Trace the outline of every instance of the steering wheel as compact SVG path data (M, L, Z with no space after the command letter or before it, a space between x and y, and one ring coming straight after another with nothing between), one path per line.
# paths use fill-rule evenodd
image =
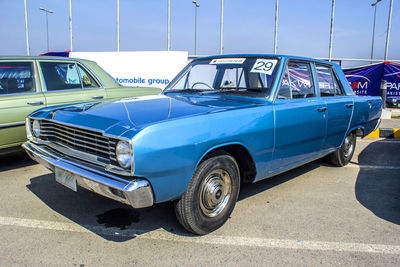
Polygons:
M206 83L202 82L196 82L192 85L191 89L193 89L197 84L201 84L206 86L211 89L215 89L214 88Z

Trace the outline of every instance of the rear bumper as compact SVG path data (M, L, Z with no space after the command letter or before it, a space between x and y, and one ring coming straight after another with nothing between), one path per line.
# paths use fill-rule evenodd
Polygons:
M136 178L131 180L127 180L110 173L92 169L84 164L80 164L75 161L71 161L67 157L63 157L50 150L45 146L35 144L27 140L22 146L31 158L44 166L54 172L56 168L62 169L74 174L77 182L77 185L117 201L130 205L134 208L142 208L152 206L154 202L153 194L150 183L146 180Z

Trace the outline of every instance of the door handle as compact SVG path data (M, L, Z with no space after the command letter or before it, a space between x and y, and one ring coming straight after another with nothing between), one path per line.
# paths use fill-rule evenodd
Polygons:
M28 102L27 104L34 106L42 105L45 103L42 101L36 101L34 102Z
M93 96L92 99L102 99L105 97L101 95L98 96Z
M323 108L318 108L317 111L320 112L325 112L327 109L327 107L321 107Z
M350 108L354 106L354 104L346 104L345 106L348 108Z

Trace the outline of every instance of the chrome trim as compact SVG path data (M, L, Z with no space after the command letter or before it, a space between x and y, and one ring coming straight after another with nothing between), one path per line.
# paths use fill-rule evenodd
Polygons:
M28 95L41 94L44 98L43 92L39 91L40 92L29 92L25 93L23 92L19 93L5 94L1 94L0 97L12 96L21 95Z
M25 124L25 122L22 122L18 123L12 123L8 124L0 125L0 129L8 128L17 127L24 126Z
M83 126L77 126L77 125L64 122L59 122L55 120L50 119L46 119L46 121L51 121L53 122L62 124L66 126L74 127L78 128L83 129L94 131L101 133L103 136L117 139L122 140L130 141L132 140L121 136L122 135L127 131L131 130L132 129L128 129L124 132L123 132L119 135L106 134L105 131L106 130L100 130L100 129ZM29 116L30 119L34 119L36 118L32 117ZM52 109L55 111L57 111L57 109ZM113 125L108 128L115 126ZM78 104L80 103L76 103L74 104ZM106 131L108 129L107 127Z
M110 139L107 144L104 144L103 148L107 147L108 152L104 151L101 151L102 154L108 154L108 157L93 154L78 150L63 144L37 138L32 135L27 137L28 139L39 145L45 145L61 153L71 157L76 158L82 161L86 161L103 168L107 171L115 174L127 176L134 176L134 168L133 147L131 139L110 137L97 130L88 129L83 127L79 127L72 125L57 122L50 120L40 120L42 132L40 137L46 137L45 127L42 122L47 122L59 124L62 127L69 127L74 128L75 131L81 132L87 135L93 135L95 134L83 132L84 130L88 130L96 132L102 137L107 138L112 138L117 140ZM116 159L115 150L116 143L120 140L126 141L130 144L132 160L130 169L125 169L117 165L111 164L112 160L118 163ZM29 131L32 132L31 128L31 122L34 118L29 117L25 120L29 121ZM74 141L68 141L69 143ZM114 153L110 152L114 151Z
M78 185L99 194L120 202L131 205L134 208L142 208L152 206L154 202L153 192L150 184L147 180L138 178L131 180L125 180L108 173L92 169L84 165L71 161L66 158L57 156L43 146L37 145L27 140L22 146L31 158L44 166L54 172L56 168L73 173L75 176Z

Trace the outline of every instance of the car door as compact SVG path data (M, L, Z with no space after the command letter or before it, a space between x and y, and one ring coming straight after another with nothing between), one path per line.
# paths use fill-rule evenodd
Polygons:
M340 146L342 143L348 130L349 124L352 116L354 104L353 102L353 98L345 95L344 92L343 87L337 78L333 69L330 65L315 64L317 82L321 98L324 100L327 106L327 134L323 148L325 150L334 149Z
M310 63L306 62L289 61L286 67L276 99L274 103L275 125L275 143L271 168L271 172L279 172L313 157L321 151L326 133L326 104L317 96L313 79L312 71Z
M75 62L61 61L55 61L53 60L49 61L39 60L39 66L41 70L42 80L43 87L45 90L44 94L46 99L46 105L51 106L71 103L84 102L85 100L82 91L82 86L78 71Z
M35 65L33 60L25 61L0 61L0 149L11 147L19 145L26 140L25 121L26 116L35 110L45 105L45 99L43 94L41 91L35 75Z

